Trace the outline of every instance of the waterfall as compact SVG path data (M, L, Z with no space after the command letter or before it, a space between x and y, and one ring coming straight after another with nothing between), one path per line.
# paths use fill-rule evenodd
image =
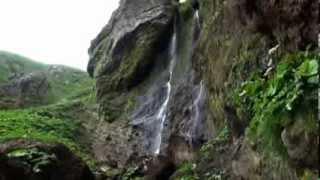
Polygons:
M199 90L199 92L197 97L194 102L193 106L195 107L195 114L192 128L193 132L195 132L196 126L197 123L200 118L199 119L200 115L201 101L202 100L204 88L203 81L201 81L199 87L200 85Z
M195 10L194 15L194 31L193 29L194 33L194 41L193 48L195 48L195 47L198 43L199 38L201 31L201 27L199 14L199 10Z
M198 128L200 123L201 125L201 121L203 117L201 116L204 103L204 99L205 95L204 84L202 80L199 85L195 88L197 89L195 90L197 94L194 100L191 108L193 114L188 125L187 129L188 129L185 135L190 145L193 145L194 141L198 136Z
M172 88L171 82L173 74L173 70L175 65L176 55L176 49L177 41L176 32L174 32L170 46L170 55L171 61L170 59L169 74L169 78L167 83L166 84L166 97L163 103L160 108L156 117L159 122L160 120L160 127L155 140L155 154L159 154L160 152L161 143L162 139L162 134L166 117L167 110Z
M199 14L199 10L196 10L195 13L196 25L199 29L200 25L200 21Z
M166 84L166 97L160 108L157 112L156 120L160 123L159 127L157 130L154 145L154 153L159 154L161 149L162 137L164 126L167 116L168 106L172 92L172 80L173 72L177 58L177 33L175 28L172 38L170 48L170 57L169 74L169 78ZM197 94L195 98L192 106L192 110L193 114L191 116L191 123L188 129L187 136L189 140L191 144L193 140L197 135L199 133L197 132L198 128L200 122L202 118L201 115L201 110L203 102L204 88L204 83L201 81L199 86L197 86ZM193 20L193 36L191 48L193 49L197 42L199 37L200 31L200 24L199 11L195 9ZM187 60L192 54L192 50L187 52L190 56L183 58L188 58L184 60Z

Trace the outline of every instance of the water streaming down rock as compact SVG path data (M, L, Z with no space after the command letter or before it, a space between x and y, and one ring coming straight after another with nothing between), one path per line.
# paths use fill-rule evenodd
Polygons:
M161 161L163 157L178 165L187 160L191 160L202 143L213 137L227 124L232 132L234 128L228 122L239 121L242 126L247 125L247 117L238 117L236 112L230 112L226 107L230 105L229 95L254 69L263 70L265 49L276 42L283 44L280 55L299 49L310 43L317 28L316 18L303 18L316 16L316 3L294 0L282 4L266 1L260 4L247 0L239 2L235 0L223 2L205 0L189 0L184 4L170 3L180 1L164 0L123 0L120 7L109 26L99 36L91 49L89 72L97 78L97 90L101 120L109 120L105 124L102 131L98 133L101 144L94 149L101 149L97 154L100 162L106 163L115 168L124 169L132 166L145 168L144 160L157 153L161 153ZM250 171L265 165L260 163L260 158L246 150L246 144L242 145L242 139L235 137L231 143L217 145L218 150L222 148L223 152L217 152L218 156L203 157L199 160L204 166L199 166L194 170L199 172L200 179L206 179L207 172L204 177L200 173L205 173L205 169L220 169L227 172L236 170L238 178L251 179L242 175L242 170L246 176ZM172 75L169 70L171 62L169 47L172 36L172 25L173 18L177 19L176 31L177 41L176 63ZM253 161L251 166L247 157L252 156ZM242 57L243 53L249 53L250 58ZM268 168L261 171L270 172ZM201 84L201 78L206 80ZM230 152L236 156L230 157ZM255 159L259 160L258 167ZM151 166L151 170L158 169ZM307 7L308 11L302 11ZM161 43L161 47L155 45ZM252 7L252 3L257 6Z
M179 114L176 110L172 109L172 105L181 108L188 106L193 107L192 113L186 118L177 121L188 122L183 131L183 136L184 138L189 131L191 138L186 138L186 140L198 138L199 125L195 123L200 122L200 106L203 94L203 84L199 85L192 85L195 84L199 84L195 78L194 71L192 67L191 57L199 36L200 28L198 12L194 11L193 17L191 21L186 21L177 16L174 23L172 37L168 47L165 52L166 55L159 62L165 63L162 70L157 72L157 75L152 79L152 86L148 88L148 89L144 95L139 97L138 100L139 104L132 115L132 121L130 124L134 126L141 134L140 142L145 149L150 153L157 155L163 152L165 155L171 136L176 133L171 131L173 126L175 126L176 120L172 115ZM178 104L176 99L179 92L193 96L190 98L186 98ZM184 85L189 86L186 88L179 89ZM158 63L157 68L159 69L162 65ZM188 23L187 29L184 29ZM191 137L195 135L198 137Z
M198 84L198 85L191 87L192 100L192 104L190 106L190 111L191 111L189 119L185 126L183 131L184 131L183 135L191 146L193 146L201 137L201 124L203 123L203 119L204 117L202 115L204 107L205 91L205 86L203 80L201 80L199 84L194 78L194 83L194 84ZM199 39L199 37L201 30L200 23L199 12L197 9L194 11L193 22L193 27L192 32L193 30L192 50L196 47ZM192 51L189 55L191 57L193 53ZM188 71L192 71L194 70L190 70ZM191 72L186 72L189 73Z
M199 10L195 10L194 15L194 30L193 30L195 34L194 35L194 41L193 45L194 44L193 46L195 47L198 43L199 38L201 30L201 27L199 14Z
M200 23L199 10L196 10L195 13L196 25L199 29L200 27Z
M197 93L197 95L192 105L192 116L191 121L189 125L191 127L189 127L186 135L188 139L187 139L190 145L192 145L197 141L195 140L200 138L199 126L201 125L203 119L202 112L204 108L203 105L204 107L205 94L204 83L202 80L199 85L196 87Z
M165 119L166 121L166 116L168 105L170 98L172 87L171 82L173 74L173 70L175 65L176 55L177 42L176 37L176 32L173 33L172 41L170 47L170 55L171 61L170 59L169 74L169 79L167 83L166 84L166 96L165 100L161 106L159 111L157 115L157 120L161 121L160 122L160 125L159 130L157 133L157 135L155 141L155 154L159 154L160 152L161 143L162 139L162 132L164 127Z

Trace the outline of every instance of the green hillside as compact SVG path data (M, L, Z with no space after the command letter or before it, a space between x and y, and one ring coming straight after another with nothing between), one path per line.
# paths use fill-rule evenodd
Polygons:
M47 95L45 100L46 104L54 103L59 101L63 99L73 97L80 93L84 93L93 87L93 80L88 76L86 72L76 69L60 65L49 65L37 62L28 58L12 53L0 51L0 86L7 84L11 82L18 77L32 73L39 73L40 76L45 75L49 84L49 91ZM0 95L0 102L1 100L1 93Z
M3 83L8 81L8 79L12 74L21 72L28 73L34 72L37 71L42 71L47 69L48 67L47 65L37 62L25 57L21 56L17 54L11 53L4 51L0 51L0 83Z
M51 65L43 64L22 56L8 52L0 51L0 140L0 144L9 140L23 138L37 140L45 142L56 142L65 144L74 152L85 160L91 165L94 165L90 155L90 139L89 135L96 118L95 96L93 86L94 81L88 76L86 72L76 69L60 65ZM49 88L48 92L45 97L46 101L42 104L28 104L22 107L14 106L7 102L14 102L20 96L9 96L1 94L1 90L4 91L6 85L11 85L16 86L15 81L21 77L28 76L28 74L35 74L40 76L45 75L48 82Z

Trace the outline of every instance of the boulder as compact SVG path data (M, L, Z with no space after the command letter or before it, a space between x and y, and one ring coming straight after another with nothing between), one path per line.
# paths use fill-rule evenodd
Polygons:
M45 102L50 88L49 83L47 77L44 73L38 72L34 72L36 73L31 73L22 75L14 78L7 83L0 86L0 98L2 99L0 103L0 109L3 100L3 108L16 107L23 107L27 105L32 105L41 104ZM8 100L6 104L5 100Z
M171 26L173 18L174 10L173 6L170 0L154 0L156 1L142 0L133 1L127 0L121 0L120 6L113 14L107 26L103 28L103 29L96 39L92 41L92 44L89 50L90 60L88 66L88 71L90 75L96 77L97 79L98 96L102 96L102 93L109 90L124 90L133 86L140 82L149 71L149 67L153 65L155 60L154 56L160 47L167 45L167 41L170 36Z
M53 144L36 141L21 139L4 142L0 146L0 180L49 180L53 179L68 180L94 180L94 177L88 166L78 157L74 154L65 146L61 144Z

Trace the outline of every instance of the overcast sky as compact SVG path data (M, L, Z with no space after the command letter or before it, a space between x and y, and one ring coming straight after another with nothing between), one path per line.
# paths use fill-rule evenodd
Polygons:
M100 31L107 23L112 13L118 6L118 0L0 0L0 50L14 52L38 61L50 64L62 64L78 68L85 70L88 60L87 50L90 46L90 42Z

